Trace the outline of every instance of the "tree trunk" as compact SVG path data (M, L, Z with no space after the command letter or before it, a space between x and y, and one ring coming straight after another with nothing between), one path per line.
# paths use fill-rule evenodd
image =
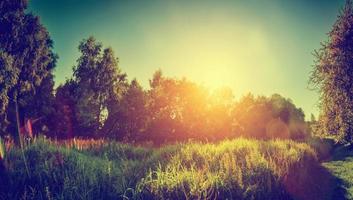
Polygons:
M17 146L21 146L22 147L21 131L20 128L20 120L19 113L18 104L17 97L15 97L14 101L15 105L15 109L16 121L16 129L17 131L15 139L15 143Z

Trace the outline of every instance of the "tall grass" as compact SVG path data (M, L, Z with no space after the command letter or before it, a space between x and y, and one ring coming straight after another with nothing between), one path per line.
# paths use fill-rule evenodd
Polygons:
M227 141L217 144L206 144L192 143L184 145L173 156L167 164L158 166L157 170L150 170L148 174L142 179L138 186L140 192L154 198L173 199L211 199L218 198L223 199L227 198L234 199L284 199L289 198L288 192L284 185L287 181L287 177L294 169L299 169L298 173L307 173L312 163L316 161L316 157L314 151L304 144L295 143L290 141L274 141L266 142L253 140L237 139L238 140ZM304 179L298 181L305 181Z
M315 153L308 145L289 141L262 141L243 139L239 139L224 141L217 144L206 143L206 144L192 142L181 144L168 145L160 148L137 146L112 142L99 143L88 148L77 148L54 144L44 139L39 139L24 149L31 175L26 177L25 167L21 155L20 149L14 147L10 149L5 159L6 173L6 180L3 176L0 181L7 181L7 185L0 194L3 199L119 199L258 199L290 199L294 197L297 190L289 188L295 183L299 185L305 183L309 177L311 166L317 162Z

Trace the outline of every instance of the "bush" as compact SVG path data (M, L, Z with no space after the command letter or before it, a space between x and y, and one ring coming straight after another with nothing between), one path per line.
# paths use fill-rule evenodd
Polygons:
M325 160L330 159L331 156L334 149L335 144L334 140L317 137L310 137L307 142L317 153L318 159L321 160Z

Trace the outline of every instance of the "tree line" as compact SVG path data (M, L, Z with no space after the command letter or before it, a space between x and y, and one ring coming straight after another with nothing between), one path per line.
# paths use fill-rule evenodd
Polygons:
M93 37L82 40L78 47L80 55L73 69L72 77L54 89L54 71L58 56L53 50L53 43L47 30L40 22L39 17L27 11L27 0L5 0L0 2L0 132L2 136L10 135L19 140L21 129L28 119L35 120L33 127L36 133L41 133L56 138L70 138L75 137L98 138L104 137L129 142L137 142L152 141L157 144L193 139L207 141L213 141L242 136L262 139L279 138L303 140L310 135L311 129L321 135L335 136L337 141L348 142L352 141L352 119L353 91L352 56L353 11L351 2L347 3L330 34L330 38L316 54L317 61L311 76L312 85L321 93L321 112L318 121L306 122L303 111L294 105L292 101L277 94L267 97L248 94L236 101L230 88L222 88L212 91L185 78L178 79L164 76L161 70L157 70L151 78L147 89L143 88L136 79L130 80L118 65L119 61L112 48L106 48Z
M118 61L110 48L105 49L91 36L80 43L79 47L81 54L73 71L73 78L57 88L55 98L55 103L56 110L54 118L58 118L53 125L56 137L78 136L85 137L108 137L125 141L152 141L159 143L192 139L205 140L216 140L235 137L240 135L261 138L284 137L284 138L303 139L307 133L306 125L303 111L295 106L291 101L276 94L269 97L248 95L236 102L232 91L228 88L223 88L211 91L204 87L188 80L165 77L160 70L156 71L149 82L149 89L145 90L135 78L129 82L125 73L122 72L118 66ZM270 122L273 127L269 127Z

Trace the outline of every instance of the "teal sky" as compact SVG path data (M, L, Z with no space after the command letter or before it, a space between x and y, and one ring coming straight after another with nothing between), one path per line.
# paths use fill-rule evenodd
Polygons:
M127 73L130 80L136 77L144 87L148 87L148 82L154 71L160 68L166 76L177 77L184 77L209 87L227 86L232 88L237 99L248 92L256 94L267 95L278 93L293 100L296 105L303 108L307 117L312 113L318 114L317 103L318 97L316 93L307 89L308 76L313 62L312 50L319 48L321 42L327 39L327 34L330 30L338 14L338 10L344 5L344 1L282 0L252 0L242 1L238 0L220 1L197 0L193 1L183 0L174 1L166 0L143 0L139 1L131 0L62 0L58 1L46 0L32 0L29 7L32 12L40 16L42 21L49 31L54 42L54 47L59 56L55 76L56 85L62 83L72 75L72 68L75 64L79 54L77 47L81 40L90 36L94 36L106 47L111 46L120 60L120 68Z

